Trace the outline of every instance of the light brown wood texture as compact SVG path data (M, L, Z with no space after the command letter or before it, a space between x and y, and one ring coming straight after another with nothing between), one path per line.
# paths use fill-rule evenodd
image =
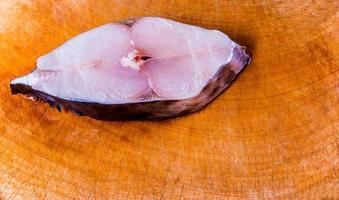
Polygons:
M0 5L0 200L28 199L224 199L338 199L338 136L339 104L338 59L339 52L338 21L338 2L334 0L294 1L208 1L178 0L174 1L156 0L150 1L98 0L1 0ZM68 39L84 31L106 23L134 17L151 15L164 17L225 32L234 40L247 47L254 60L228 89L203 111L182 118L162 121L106 122L98 121L85 117L78 117L70 113L59 113L45 104L10 95L9 80L33 70L37 57L53 49Z

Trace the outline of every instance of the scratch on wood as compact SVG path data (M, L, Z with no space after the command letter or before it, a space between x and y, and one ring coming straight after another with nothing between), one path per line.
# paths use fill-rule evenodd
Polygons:
M2 191L0 191L0 200L5 200L5 198L1 195L2 193Z
M41 121L49 109L49 107L47 107L40 117L38 121L37 127L35 129L33 133L34 134L36 134L40 126L41 122Z
M183 183L181 190L179 198L179 200L181 200L184 189L184 185Z
M49 109L49 107L47 107L39 119L39 124Z
M89 194L88 199L92 199L96 189L97 186L98 188L98 182L103 175L103 172L107 170L106 169L110 166L108 165L104 166L102 166L100 172L102 173L99 173L94 183L94 185ZM121 159L119 165L119 170L116 180L118 180L122 168L121 168L123 163L123 159ZM90 156L94 151L95 149L98 145L100 141L101 135L100 137L95 145L94 149L93 149L88 158L87 163L88 161ZM113 158L114 154L112 154L111 158Z
M164 195L166 191L164 191L165 188L167 184L168 175L170 174L167 174L163 182L163 184L161 190L161 195L160 199L163 199L164 197Z

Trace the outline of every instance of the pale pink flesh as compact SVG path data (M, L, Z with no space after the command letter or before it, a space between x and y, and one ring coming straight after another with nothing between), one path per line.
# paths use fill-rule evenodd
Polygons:
M218 31L205 29L160 18L150 17L140 18L132 27L121 24L108 24L81 34L44 56L38 59L36 70L28 75L14 80L12 84L22 83L30 86L34 89L65 99L95 102L106 104L133 102L143 101L142 97L150 93L154 95L152 100L184 99L196 96L219 69L230 61L235 43L224 34ZM121 66L120 60L135 49L142 54L151 57L145 61L139 70Z

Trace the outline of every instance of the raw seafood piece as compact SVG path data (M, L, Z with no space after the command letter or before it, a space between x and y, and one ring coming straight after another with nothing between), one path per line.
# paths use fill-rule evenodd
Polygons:
M11 82L12 94L21 93L46 102L55 107L74 111L80 115L84 115L103 120L144 119L153 119L175 117L199 110L209 103L229 85L236 76L249 62L250 58L245 52L244 48L235 43L220 31L210 30L157 17L145 17L121 23L113 23L102 26L76 36L51 52L39 58L37 62L37 68L28 75L17 78Z

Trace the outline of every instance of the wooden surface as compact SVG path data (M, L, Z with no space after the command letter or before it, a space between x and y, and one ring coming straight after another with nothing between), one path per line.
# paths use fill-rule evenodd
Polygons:
M180 0L176 1L72 0L1 0L0 5L0 200L26 199L266 199L338 199L338 134L339 106L338 57L339 53L338 34L338 2L334 0L294 1L207 1ZM161 16L209 28L219 29L241 44L246 45L254 61L226 92L201 112L183 118L165 121L103 122L76 116L70 113L60 113L46 105L30 101L18 96L10 96L9 80L33 70L37 57L53 49L69 38L91 28L113 21L144 15Z

